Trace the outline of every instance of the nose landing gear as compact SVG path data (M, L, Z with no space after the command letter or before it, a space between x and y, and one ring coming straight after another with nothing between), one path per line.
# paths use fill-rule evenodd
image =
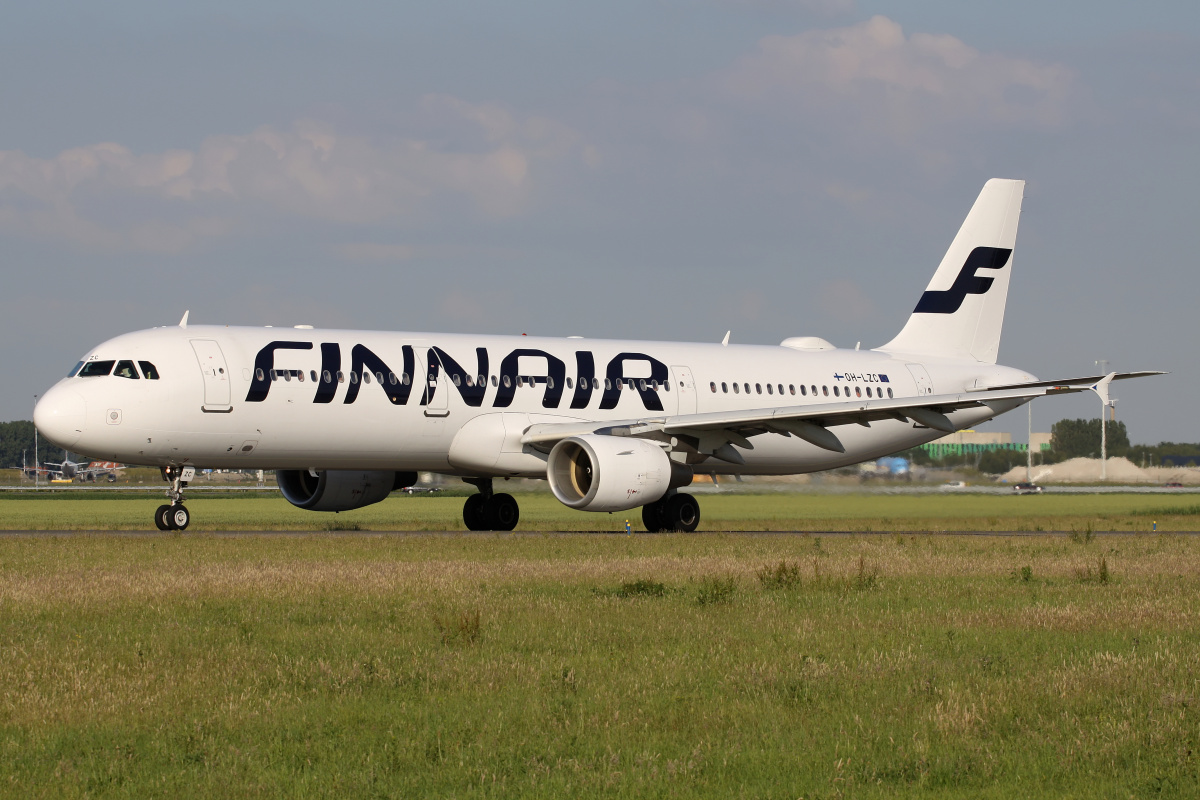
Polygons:
M162 478L172 484L171 488L167 490L167 495L171 502L167 505L162 505L157 508L154 515L154 521L157 528L162 531L173 530L185 530L190 523L190 514L184 506L184 491L188 482L194 477L195 468L191 466L180 467L168 466L161 469Z
M519 521L519 508L517 502L511 495L504 493L493 494L492 479L488 478L464 479L464 481L478 487L480 492L469 497L464 505L463 518L468 530L477 531L512 531Z

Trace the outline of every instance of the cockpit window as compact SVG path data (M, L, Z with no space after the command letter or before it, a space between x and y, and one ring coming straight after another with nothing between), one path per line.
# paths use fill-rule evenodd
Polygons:
M139 361L138 363L145 378L152 380L155 380L159 379L159 374L155 366L151 362L145 361Z
M109 375L112 371L115 361L111 360L105 361L95 361L86 363L78 373L78 377L86 377L105 376Z
M114 373L118 377L133 379L139 379L140 377L136 369L132 360L122 360L117 363Z
M68 378L75 377L76 375L84 364L84 362L80 361L71 369L67 376Z

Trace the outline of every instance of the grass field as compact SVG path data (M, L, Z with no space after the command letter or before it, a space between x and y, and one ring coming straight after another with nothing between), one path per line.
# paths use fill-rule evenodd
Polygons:
M951 493L916 495L733 494L698 494L702 511L701 530L716 531L1095 531L1150 531L1156 522L1158 531L1200 530L1200 502L1193 496L1122 494L1017 496ZM299 510L277 495L252 497L211 497L195 494L187 502L192 515L191 531L250 530L336 530L431 531L464 530L461 513L464 496L398 494L379 504L337 515ZM152 512L163 500L160 496L79 492L51 496L27 494L0 497L0 530L153 530ZM623 531L627 518L634 530L641 530L640 509L612 515L572 511L544 492L517 494L521 509L520 531Z
M745 535L706 534L641 536L288 534L215 536L191 534L0 536L0 794L12 797L888 797L1064 797L1195 796L1200 787L1200 539L1167 535L1020 537Z

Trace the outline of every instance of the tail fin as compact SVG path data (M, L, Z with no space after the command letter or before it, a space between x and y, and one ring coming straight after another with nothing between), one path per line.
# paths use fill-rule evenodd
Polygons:
M996 363L1011 270L1011 257L1015 244L1024 186L1021 180L990 179L985 185L904 328L893 340L877 349L896 353L971 358L988 363Z

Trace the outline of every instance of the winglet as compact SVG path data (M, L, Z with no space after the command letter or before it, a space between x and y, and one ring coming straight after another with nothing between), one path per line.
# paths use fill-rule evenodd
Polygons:
M186 310L181 319L178 326L182 328L187 328L188 318L190 313L190 309Z
M1095 384L1090 387L1100 398L1105 407L1110 406L1109 389L1109 385L1117 374L1113 372L1107 375Z
M722 346L727 346L729 343L731 331L727 331L727 332L721 342Z

